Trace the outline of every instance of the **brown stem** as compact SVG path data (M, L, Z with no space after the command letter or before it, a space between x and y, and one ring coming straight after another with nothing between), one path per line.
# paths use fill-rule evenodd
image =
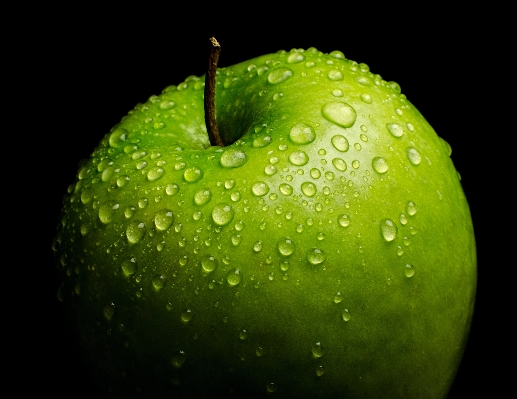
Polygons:
M204 98L205 122L211 146L219 146L224 147L224 144L220 136L216 120L215 99L216 73L219 56L221 50L221 46L214 37L210 38L211 46L207 71L205 79Z

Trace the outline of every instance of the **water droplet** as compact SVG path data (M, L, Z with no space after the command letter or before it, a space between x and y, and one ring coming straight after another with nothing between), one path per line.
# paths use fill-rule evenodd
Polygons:
M200 168L196 167L188 167L184 172L184 178L187 182L191 182L190 183L199 181L203 176L203 172Z
M141 241L145 234L146 230L145 225L143 222L137 221L133 221L128 224L128 225L126 229L126 236L129 242L133 244L135 244Z
M291 195L293 191L293 187L286 183L281 183L279 187L280 192L284 195Z
M336 149L341 152L345 152L348 151L349 147L349 143L347 139L342 135L336 135L331 138L331 142L335 149Z
M277 248L279 252L282 256L289 256L293 254L295 250L295 246L291 239L287 237L280 239L277 244Z
M358 169L360 167L360 163L359 160L356 160L352 161L352 166L354 169Z
M319 342L318 342L313 346L311 351L314 358L319 358L323 356L324 354L324 349L323 345Z
M271 382L267 384L266 389L268 393L272 393L276 391L277 389L277 385L275 383Z
M397 235L398 229L395 223L390 219L383 219L380 226L381 228L381 232L384 239L389 242L394 240L395 239Z
M421 155L418 149L417 149L413 147L409 147L408 149L407 147L407 156L410 161L413 165L419 165L421 161Z
M349 226L350 222L350 220L349 216L345 214L342 214L338 216L338 222L340 226L345 227Z
M310 182L305 182L301 184L301 189L302 191L306 196L311 197L315 195L317 191L316 185L314 183Z
M159 167L154 167L150 169L147 174L147 179L150 181L155 181L161 178L165 173L164 169Z
M254 137L253 142L253 147L258 148L260 148L268 146L271 142L272 140L270 136L263 133Z
M221 156L220 162L223 167L231 168L235 168L239 167L243 165L248 161L248 157L242 150L235 148L230 148L225 150Z
M341 315L343 321L347 322L349 321L351 317L350 313L348 309L344 309Z
M231 286L236 286L241 283L242 279L242 275L239 269L231 269L226 276L227 283Z
M332 94L336 97L342 97L344 94L342 90L338 89L334 89L332 92Z
M305 56L301 53L295 52L289 55L287 59L287 62L291 64L301 62L305 60Z
M342 302L343 298L342 294L340 293L342 292L337 292L335 296L334 297L333 302L337 304L341 302Z
M337 50L333 51L328 55L335 58L344 60L345 58L344 54L340 51Z
M215 224L219 226L223 226L228 224L233 219L234 215L234 211L229 204L222 203L215 206L212 210L212 218Z
M348 128L353 126L355 122L356 118L356 112L354 108L347 103L339 102L333 102L327 104L322 107L322 115L329 121L343 127Z
M116 214L116 211L119 209L120 205L114 201L108 201L100 206L99 209L99 218L102 223L107 224L111 222L114 218Z
M328 73L327 77L331 80L334 81L338 81L343 80L344 77L341 71L337 70L332 70Z
M255 352L257 357L262 357L264 353L264 351L262 347L258 347Z
M128 132L126 129L122 128L117 128L110 134L109 141L109 145L114 148L116 148L121 145L127 140Z
M306 152L302 151L293 151L289 156L289 160L293 165L298 166L302 166L308 163L309 159L309 158Z
M294 71L289 68L285 67L280 67L271 71L268 76L268 82L272 84L278 84L283 82L287 80L292 76L293 76Z
M321 365L319 365L316 369L316 375L319 377L323 376L325 371L324 372L324 367Z
M415 274L415 271L412 265L408 264L406 264L405 269L405 273L406 277L410 278L411 277Z
M406 205L406 211L408 215L413 216L415 215L417 211L417 207L415 203L413 201L409 201Z
M372 98L369 94L365 93L362 93L360 97L363 102L369 104L373 103L372 102Z
M216 269L218 265L218 261L213 256L209 255L204 255L206 256L202 257L201 262L202 270L204 274L208 274L212 272Z
M263 196L268 193L270 189L268 185L264 182L262 181L260 181L253 184L252 189L252 193L256 196Z
M103 314L104 316L108 321L111 320L115 313L115 307L114 303L113 303L106 305L103 309Z
M240 234L236 234L231 237L231 241L234 246L239 246L242 241L242 238Z
M243 341L247 339L248 334L246 330L244 329L239 332L239 339Z
M395 137L401 137L404 133L402 126L397 123L389 123L385 126L387 126L387 130Z
M318 248L311 248L308 253L307 255L307 259L312 265L316 265L320 264L325 261L325 252L322 250Z
M408 221L405 214L401 213L399 216L399 220L402 225L406 225Z
M194 203L200 206L207 204L211 200L212 196L212 194L210 190L206 189L205 190L201 190L197 192L194 196Z
M374 157L372 160L372 166L374 170L378 173L382 174L388 171L388 166L387 162L384 158L380 157Z
M343 172L347 170L347 165L345 161L343 159L339 158L334 158L332 161L332 163L336 169L342 172Z
M253 246L253 251L256 252L260 252L262 249L262 242L260 241L256 241Z
M152 282L153 288L157 291L162 290L165 285L165 276L163 275L159 275L154 277L153 276Z
M180 317L182 321L182 322L187 323L191 321L192 317L192 312L189 308L181 313Z
M165 231L169 229L174 222L175 218L173 212L170 210L165 209L160 211L156 213L154 220L155 225L157 230L161 231Z
M139 208L141 208L142 209L147 207L148 203L148 199L146 198L142 198L138 200L138 204Z
M186 355L184 351L180 350L175 352L174 353L172 356L171 362L174 367L176 368L180 368L184 364L186 359Z
M179 189L179 186L176 184L168 184L166 187L165 192L166 190L166 194L172 196L178 193Z
M302 123L296 125L291 129L289 134L289 138L293 143L298 144L308 144L314 141L316 137L316 134L314 130L311 126Z
M321 173L319 169L315 168L313 168L310 170L310 174L312 178L317 179L321 177Z
M165 101L160 102L159 107L164 110L167 110L173 108L175 104L174 101L167 100L163 100Z
M318 240L321 241L325 239L325 234L322 232L318 232L317 237Z

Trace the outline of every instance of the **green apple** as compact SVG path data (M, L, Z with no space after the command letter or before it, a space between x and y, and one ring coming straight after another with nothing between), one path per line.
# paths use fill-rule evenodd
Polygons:
M210 145L204 114L204 77L191 76L134 108L106 136L81 166L65 197L54 248L61 284L58 293L100 391L116 397L183 398L205 397L352 398L444 398L448 393L463 353L473 313L476 285L476 250L471 214L447 145L393 82L386 82L366 65L346 59L340 50L326 54L313 48L281 51L217 70L215 93L217 125L225 147Z

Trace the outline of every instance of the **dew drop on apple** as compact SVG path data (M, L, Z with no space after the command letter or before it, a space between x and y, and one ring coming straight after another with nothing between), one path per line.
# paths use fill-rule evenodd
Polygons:
M267 165L264 170L265 174L269 176L271 176L277 173L278 172L277 168L273 165Z
M256 196L260 197L263 196L268 193L270 189L268 185L264 182L263 181L259 181L259 182L254 183L252 187L252 193Z
M351 315L348 309L344 309L341 314L341 317L343 321L347 322L351 319Z
M216 269L218 265L218 261L211 255L204 255L201 260L201 264L202 270L204 274L208 274L212 272Z
M343 172L347 170L347 165L345 161L341 158L334 158L332 161L333 166L339 171Z
M307 255L307 259L309 263L313 265L317 265L322 263L324 262L326 257L324 251L318 248L311 248L308 253Z
M337 292L334 297L333 302L337 304L341 302L342 302L343 298L342 294L341 292Z
M321 358L324 354L324 348L320 341L318 342L313 346L311 351L314 358Z
M128 225L126 229L126 236L129 242L133 244L140 242L143 238L145 234L146 230L145 225L143 222L139 221L133 221L128 224Z
M80 195L81 201L84 205L90 203L94 196L93 191L91 188L85 188L81 193L81 197Z
M181 368L184 363L185 363L186 359L186 355L184 351L183 350L179 350L174 352L171 359L171 364L176 368Z
M337 125L345 128L349 128L353 126L356 120L357 115L355 109L347 103L341 102L333 102L324 105L321 111L324 118L333 123Z
M269 393L274 393L277 389L277 385L275 383L271 382L266 385L266 391Z
M246 153L239 149L235 148L230 148L225 150L221 156L220 160L221 166L228 168L235 168L243 166L248 160Z
M191 183L199 181L203 176L203 172L200 168L196 167L188 167L184 172L184 178L187 182Z
M389 133L398 138L402 136L404 133L404 131L401 125L397 123L388 123L386 126Z
M253 251L257 253L261 251L262 249L262 241L256 241L253 246Z
M405 214L403 213L402 212L399 216L399 220L402 225L406 225L408 221L408 220Z
M342 214L338 216L338 222L340 226L344 227L348 227L350 224L350 218L349 216L345 214Z
M293 52L288 56L287 61L288 63L292 64L301 62L305 60L305 55L301 53L297 52Z
M310 170L310 174L312 178L317 179L321 177L321 173L319 169L315 168L313 168Z
M406 264L405 269L405 276L409 278L413 277L415 273L415 271L412 265L410 264Z
M107 224L111 222L115 216L117 210L119 209L120 205L114 201L109 201L106 203L102 204L99 208L99 218L102 223Z
M152 278L152 284L153 288L157 291L160 291L165 285L165 276L163 275L158 275Z
M126 277L129 277L134 274L137 270L137 263L135 258L131 257L130 259L127 259L122 262L121 267L123 272Z
M239 332L239 339L242 341L246 340L248 336L248 334L246 330L244 329Z
M365 93L362 93L360 96L361 100L365 103L367 104L371 104L372 102L372 98L369 94Z
M417 207L415 203L412 201L408 201L406 205L406 211L409 216L413 216L415 215L417 211Z
M172 225L173 224L175 219L174 215L172 211L167 209L165 209L156 213L154 220L155 225L157 230L161 231L165 231L169 229Z
M420 164L421 160L421 155L418 149L417 149L413 147L408 147L406 153L409 160L415 166Z
M212 196L212 192L208 189L204 189L197 192L194 196L194 200L195 204L201 206L206 204L211 201Z
M227 273L226 278L227 283L231 286L236 286L241 283L242 279L242 274L240 270L236 268L232 269Z
M110 134L109 139L109 144L112 148L116 148L123 144L127 139L128 135L128 131L126 129L122 128L117 128Z
M314 183L310 182L305 182L301 184L301 189L304 195L311 197L315 195L317 191L316 185Z
M298 166L302 166L308 163L309 159L309 157L306 152L302 151L293 151L289 156L289 160L293 165Z
M349 143L346 137L342 135L336 135L331 138L331 142L334 148L340 152L344 152L348 151L349 147Z
M277 243L277 248L279 252L282 256L289 256L293 254L295 250L295 245L293 241L289 238L285 237L280 239Z
M293 143L298 144L305 145L303 144L308 144L314 141L316 137L315 131L312 126L305 124L301 123L292 127L289 134L289 138Z
M147 207L148 203L148 199L146 198L142 198L138 200L138 205L140 209L143 209Z
M286 183L282 183L281 185L280 183L279 189L282 194L287 196L292 194L293 193L293 189L292 186Z
M390 219L383 219L380 226L381 228L381 232L384 239L389 242L393 241L396 237L398 232L398 229L394 221Z
M270 136L263 133L254 137L252 145L256 148L260 148L268 146L271 142L272 140Z
M117 187L121 188L125 186L129 183L130 179L130 177L126 175L121 175L123 176L118 177L116 181Z
M179 191L179 187L177 184L171 183L172 184L167 184L166 188L165 186L165 191L167 195L172 196L178 193Z
M188 310L183 311L180 316L181 320L183 323L187 323L191 321L193 316L192 313L191 309L186 309Z
M343 73L341 71L337 70L331 70L327 75L328 79L332 81L339 81L344 79Z
M159 167L154 167L150 169L147 174L147 179L152 182L157 180L161 178L165 173L165 171L163 168Z
M234 215L234 211L230 204L222 203L215 206L212 210L212 218L215 224L219 226L225 226L233 220Z
M372 166L374 170L378 173L382 174L387 172L389 167L387 161L382 157L374 157L372 160Z
M292 77L294 73L292 69L285 67L280 67L271 71L268 76L268 82L272 84L278 84L283 82L287 80Z
M103 308L103 314L104 316L108 321L111 320L115 313L115 307L114 303L110 303Z

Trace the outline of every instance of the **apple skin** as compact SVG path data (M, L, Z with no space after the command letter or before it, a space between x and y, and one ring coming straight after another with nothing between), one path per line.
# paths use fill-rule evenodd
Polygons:
M473 314L476 285L476 250L470 211L447 145L399 90L398 85L370 72L367 66L346 59L340 51L324 54L312 48L266 55L218 71L216 91L217 120L226 148L210 147L204 120L203 98L204 78L191 77L136 106L105 138L80 168L64 199L62 214L53 246L61 284L58 293L99 390L113 397L229 397L364 398L445 398L461 360Z

